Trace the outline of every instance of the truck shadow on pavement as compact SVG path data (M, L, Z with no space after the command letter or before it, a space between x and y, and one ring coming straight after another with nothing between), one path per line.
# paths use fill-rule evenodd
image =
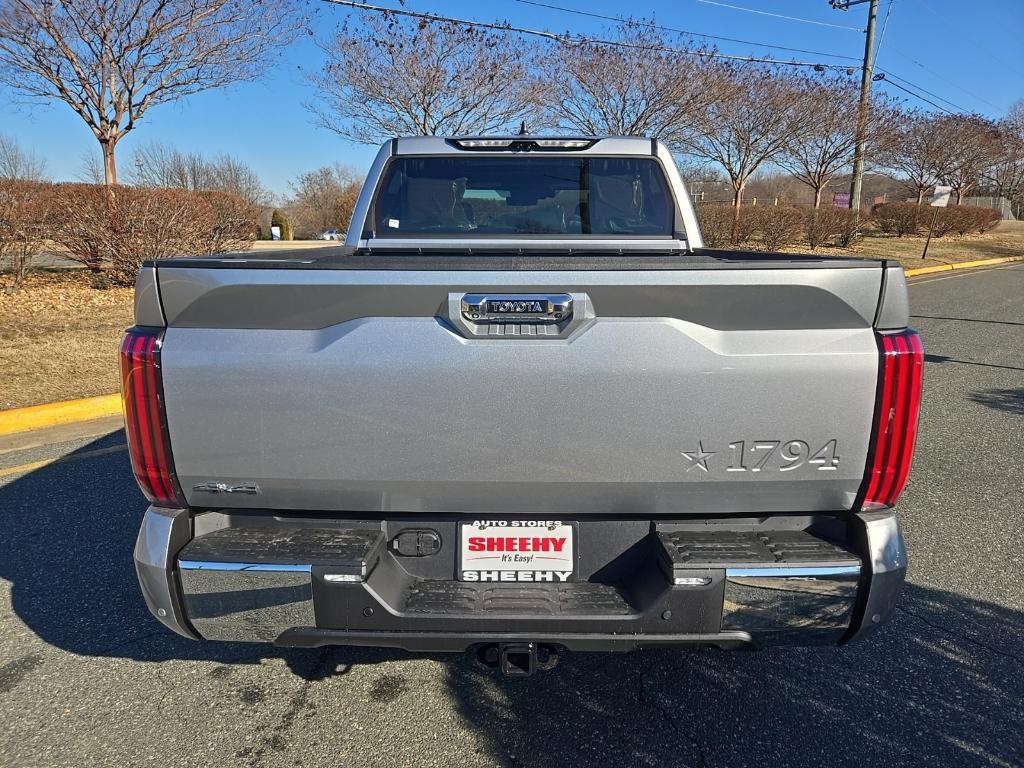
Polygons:
M525 680L505 680L466 656L443 656L446 692L466 728L477 735L483 763L503 766L632 765L670 766L1024 765L1024 648L1024 613L935 589L911 584L893 621L867 641L846 648L774 649L753 653L649 651L625 655L566 654L557 669ZM0 626L15 627L19 621L48 645L78 655L154 662L177 660L238 664L279 657L312 686L327 685L354 665L384 665L409 657L400 651L341 648L296 651L261 645L191 642L170 633L149 616L138 589L130 553L145 504L131 480L126 454L116 453L49 465L0 486L3 535L0 539L0 577L11 583L14 616L0 615ZM44 664L42 656L27 651L21 657L0 659L0 691L10 691ZM387 723L390 729L409 727L408 739L421 739L423 723L414 718ZM82 452L117 445L124 437L119 432L91 443ZM324 712L320 717L343 718L344 712ZM416 690L404 692L413 708Z
M1024 371L1024 368L1012 366L974 361L962 360L943 355L926 353L923 360L927 363L936 363L941 364L950 363L954 364L1015 371Z
M971 393L969 397L971 401L1002 411L1015 414L1024 415L1024 388L1020 389L993 389Z
M524 681L481 680L481 673L464 663L450 666L449 680L464 717L491 740L491 753L505 765L557 766L571 763L583 765L792 766L951 766L1024 764L1024 738L1019 727L1024 715L1024 659L1019 638L1024 627L1023 613L911 584L892 623L867 640L845 648L777 648L748 654L699 649L687 652L647 651L614 658L579 654L566 658L554 672Z

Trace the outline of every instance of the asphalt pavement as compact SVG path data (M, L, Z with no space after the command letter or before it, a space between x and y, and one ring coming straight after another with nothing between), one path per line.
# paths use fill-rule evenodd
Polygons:
M130 557L144 502L131 479L121 433L0 454L0 766L568 766L1024 766L1024 469L1024 264L983 271L930 276L911 282L913 323L923 334L927 356L922 424L911 483L899 506L911 555L908 585L895 619L868 641L844 648L776 649L753 653L647 651L628 655L567 655L556 670L524 680L505 680L463 656L415 658L398 651L348 649L278 650L267 646L189 642L164 630L145 612Z

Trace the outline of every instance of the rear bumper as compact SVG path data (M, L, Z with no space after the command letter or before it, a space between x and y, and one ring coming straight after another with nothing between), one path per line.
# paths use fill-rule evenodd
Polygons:
M648 521L621 522L631 530L620 547L590 541L591 549L607 548L606 565L580 575L590 580L558 585L470 584L452 581L453 569L439 562L443 574L424 577L425 557L413 563L394 554L388 544L390 522L319 521L298 526L271 517L267 524L196 522L189 511L151 508L146 512L135 551L137 572L148 607L161 622L179 634L198 639L272 642L284 646L358 645L400 648L420 652L460 651L478 644L532 642L590 651L627 651L643 647L711 646L736 649L778 644L844 643L859 638L881 625L893 610L905 577L906 555L897 519L891 512L851 515L838 545L822 538L815 528L772 530L763 524L716 524L698 528Z

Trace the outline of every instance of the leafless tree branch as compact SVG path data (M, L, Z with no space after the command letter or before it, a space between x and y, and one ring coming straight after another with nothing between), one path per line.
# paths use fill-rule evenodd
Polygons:
M341 230L348 224L361 186L362 175L353 169L338 163L301 174L291 183L292 197L287 206L289 219L293 222L296 232L303 236L311 236L325 229L334 228Z
M120 139L154 106L200 92L260 76L271 53L288 39L291 30L286 10L288 0L0 0L0 81L32 97L65 101L91 129L102 149L106 182L113 185L117 180L114 150Z
M150 142L139 147L132 152L127 177L130 183L138 186L180 189L197 192L217 191L234 195L255 206L262 207L268 204L270 196L253 168L239 159L224 153L209 158L197 153L184 153L167 144L156 142Z
M851 166L855 154L858 96L858 85L851 80L834 77L826 79L807 80L802 87L801 101L808 120L807 129L791 137L776 163L813 191L815 208L820 206L823 191L836 174ZM870 107L866 135L868 139L866 153L869 158L885 147L891 135L888 126L892 125L896 111L895 106L883 96L876 94Z
M22 149L14 139L4 134L0 134L0 180L9 181L43 181L46 175L46 162L36 154Z
M449 23L416 22L397 17L376 17L351 19L336 37L320 44L328 59L322 72L311 78L321 93L308 105L318 124L356 142L375 143L392 136L491 133L509 129L537 112L528 69L532 47L508 36Z
M778 158L796 137L805 136L812 126L808 112L803 109L803 98L808 82L800 76L757 65L731 65L712 64L715 70L714 85L684 133L675 143L695 157L720 165L726 173L734 191L734 216L733 241L737 238L740 206L745 185L762 164Z
M630 44L624 47L612 47L595 43L555 44L540 61L537 93L544 105L543 122L552 127L593 135L636 135L674 139L680 136L710 88L714 88L714 68L708 66L710 60L692 56L680 56L670 52L673 43L649 25L638 22L624 22L616 31L616 37ZM689 49L702 50L691 41L682 41L678 44Z

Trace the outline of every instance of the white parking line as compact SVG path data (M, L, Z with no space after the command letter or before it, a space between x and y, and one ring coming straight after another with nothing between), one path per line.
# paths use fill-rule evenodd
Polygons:
M67 462L120 452L127 450L127 444L118 445L74 453L11 467L0 468L0 478L30 472L54 464Z

